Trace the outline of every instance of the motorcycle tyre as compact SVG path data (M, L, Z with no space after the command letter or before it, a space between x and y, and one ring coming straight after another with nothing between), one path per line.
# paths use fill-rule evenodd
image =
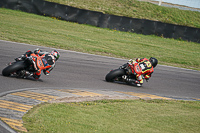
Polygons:
M24 68L24 62L22 61L18 61L20 62L15 62L14 64L10 65L3 69L2 74L4 76L9 76L12 74L10 73L16 72L20 70L23 70Z
M111 71L107 74L105 78L107 82L113 82L115 78L120 77L124 75L125 75L125 73L124 69L118 69Z

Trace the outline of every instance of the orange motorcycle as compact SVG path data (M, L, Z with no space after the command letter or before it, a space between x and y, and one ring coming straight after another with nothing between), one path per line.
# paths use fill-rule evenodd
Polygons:
M4 76L14 76L24 78L31 77L35 78L35 76L40 75L42 70L44 70L49 68L52 66L45 66L46 62L45 56L40 56L36 54L32 53L29 57L24 56L24 57L17 58L16 57L15 62L9 63L7 67L3 69L2 74Z

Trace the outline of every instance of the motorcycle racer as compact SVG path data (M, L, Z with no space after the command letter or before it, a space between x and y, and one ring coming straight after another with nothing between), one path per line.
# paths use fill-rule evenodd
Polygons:
M41 75L41 72L42 70L45 75L49 75L50 71L52 71L55 66L55 62L59 59L60 55L60 54L57 50L53 50L51 53L44 51L39 50L41 49L35 49L37 50L33 50L35 51L33 52L29 50L24 54L20 57L19 57L14 60L23 60L24 58L28 58L30 63L34 65L33 66L34 72L22 71L20 75L23 77L29 77L31 76L36 79L39 79Z
M130 59L128 62L129 66L132 67L132 72L129 74L133 74L136 75L136 79L137 79L135 82L136 85L138 86L142 86L143 82L143 76L145 80L146 78L146 81L148 81L154 71L154 69L156 66L158 62L158 60L156 58L152 57L148 60L147 58L141 58L143 59L138 58L135 60ZM137 67L138 66L140 67Z

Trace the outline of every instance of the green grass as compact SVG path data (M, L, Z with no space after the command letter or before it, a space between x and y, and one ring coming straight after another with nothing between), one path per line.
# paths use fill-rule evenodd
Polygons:
M0 8L0 39L3 40L26 43L34 45L39 45L83 52L88 53L110 56L114 57L118 57L127 59L140 57L144 57L148 58L152 56L157 58L159 60L159 64L169 65L174 66L193 69L196 70L200 70L200 44L198 43L184 41L164 38L150 35L149 36L141 35L133 33L123 32L95 27L81 24L74 23L58 20L58 19L30 14L23 12Z
M140 1L134 0L45 0L48 1L63 4L83 9L86 9L105 13L107 14L111 14L121 16L125 16L133 18L147 19L149 20L160 21L165 23L169 23L193 27L200 28L200 12L198 12L182 10L176 8L172 8L160 6L147 2Z
M178 101L156 100L146 100L148 101L140 100L103 100L101 101L90 102L74 103L66 103L44 104L35 107L23 117L24 125L30 133L45 133L53 132L60 133L92 133L96 132L101 133L167 133L198 133L200 130L200 102L196 101Z

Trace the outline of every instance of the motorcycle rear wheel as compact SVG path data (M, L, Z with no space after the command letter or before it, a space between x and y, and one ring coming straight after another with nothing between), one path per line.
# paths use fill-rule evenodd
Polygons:
M113 82L114 80L115 79L124 75L125 75L125 70L123 69L118 69L111 71L107 74L105 78L107 82Z
M10 76L11 74L20 70L23 70L24 68L24 62L23 61L20 61L16 62L14 64L10 65L3 69L2 74L4 76Z

